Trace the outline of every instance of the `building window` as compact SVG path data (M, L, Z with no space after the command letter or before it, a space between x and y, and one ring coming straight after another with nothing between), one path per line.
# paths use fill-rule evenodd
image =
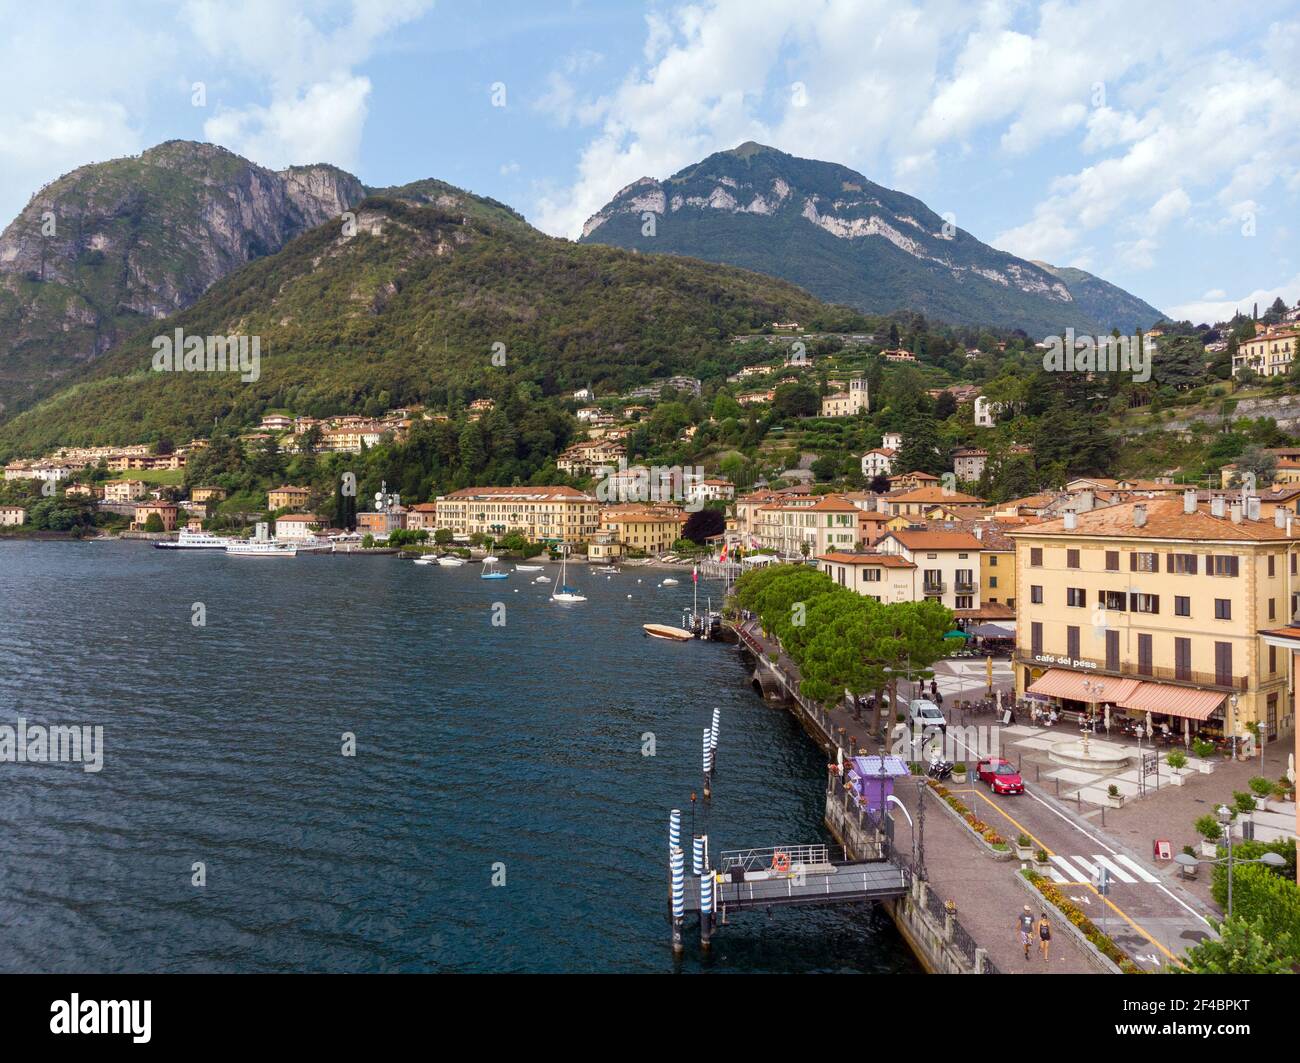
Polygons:
M1229 577L1235 577L1239 575L1239 558L1233 555L1209 555L1207 559L1207 574L1214 576Z
M1086 589L1082 588L1067 588L1067 605L1073 607L1086 608Z
M955 600L957 609L964 609L968 610L973 608L973 596L957 596Z
M1043 627L1040 622L1031 622L1031 653L1036 656L1042 654L1042 643Z
M1154 614L1159 614L1159 596L1141 593L1132 593L1130 607L1132 612Z
M1078 626L1067 626L1067 654L1071 660L1077 660L1080 656L1080 630Z
M1067 568L1076 569L1080 568L1080 551L1077 549L1067 549Z
M1041 567L1043 562L1043 552L1041 547L1031 547L1030 552L1030 565L1033 567Z
M1126 594L1122 591L1111 591L1101 590L1098 594L1098 604L1103 608L1110 610L1125 611L1126 607Z
M1030 589L1031 593L1031 604L1042 604L1043 600L1043 588L1038 585L1031 585Z
M1275 577L1275 564L1276 556L1270 554L1267 558L1267 573L1269 578Z
M1106 550L1105 555L1105 567L1106 571L1117 572L1120 570L1119 551Z
M1118 630L1108 629L1105 634L1106 652L1106 662L1105 666L1108 671L1120 671L1119 634Z
M1233 686L1232 665L1232 644L1225 642L1215 642L1215 665L1216 685L1223 686Z
M1153 639L1150 634L1140 633L1138 637L1138 673L1144 675L1153 675L1153 655L1152 651Z
M1277 647L1270 645L1269 648L1269 670L1270 674L1275 674L1277 671Z
M1175 604L1175 615L1182 617L1190 617L1190 597L1186 596L1175 596L1174 602Z
M1130 571L1151 573L1159 571L1158 556L1155 552L1133 552L1130 556Z
M1276 599L1271 597L1268 601L1268 616L1271 621L1276 618Z
M1175 680L1191 681L1191 639L1179 636L1175 641Z
M1195 575L1198 571L1198 560L1197 555L1193 554L1172 553L1167 556L1166 571L1175 574L1188 574Z
M990 567L997 567L998 563L998 559L997 555L991 555L989 558L989 563Z
M989 579L989 585L991 589L997 588L997 577L992 575Z
M1231 620L1231 599L1215 599L1215 618L1219 620Z

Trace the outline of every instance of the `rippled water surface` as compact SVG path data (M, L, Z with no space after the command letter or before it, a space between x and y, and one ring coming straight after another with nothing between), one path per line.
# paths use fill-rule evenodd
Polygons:
M555 606L528 573L483 582L476 568L418 567L391 557L228 558L222 553L157 551L136 543L0 542L0 722L102 724L106 762L97 775L73 765L0 763L0 969L11 971L672 971L666 915L667 811L678 805L690 833L690 791L699 787L700 737L715 704L723 710L716 791L707 820L713 849L820 840L822 758L786 713L767 707L752 693L734 647L646 640L642 622L675 622L692 586L657 587L664 574L630 570L609 578L574 567L570 579L590 595L585 606ZM865 911L812 910L736 916L716 940L711 971L916 970L888 919ZM685 969L701 967L690 926ZM357 756L341 756L343 732L356 734ZM493 602L505 603L505 627L491 625ZM190 884L195 861L206 866L206 887ZM658 755L641 756L644 734L653 733ZM206 627L190 623L196 601L205 605ZM505 886L492 886L493 866L504 865Z

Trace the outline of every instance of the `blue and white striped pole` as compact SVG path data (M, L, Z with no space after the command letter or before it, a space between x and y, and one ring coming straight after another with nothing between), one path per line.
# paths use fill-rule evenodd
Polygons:
M707 727L703 729L702 751L703 757L703 767L706 777L712 772L713 766L713 748L711 744L711 737L712 733L711 728Z
M685 908L684 857L681 846L675 846L670 856L671 878L672 932L673 952L678 955L684 951L682 939L682 924Z
M703 836L695 836L693 840L693 874L697 876L704 874L704 840Z
M706 950L710 949L714 903L714 874L711 868L705 867L705 873L700 880L700 922L701 944L702 949Z
M670 853L680 846L681 828L681 813L679 809L672 809L670 815L670 836L669 843Z
M715 760L718 742L720 718L720 708L714 707L712 711L712 719L710 744L715 753Z

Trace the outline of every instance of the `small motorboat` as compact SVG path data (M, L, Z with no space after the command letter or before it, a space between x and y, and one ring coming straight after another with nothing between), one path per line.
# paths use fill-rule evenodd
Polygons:
M515 571L522 572L531 572L542 571L543 565L517 564L514 567Z
M673 641L692 641L694 637L691 632L681 628L669 625L649 623L643 625L643 632L649 637Z
M437 559L437 565L444 567L458 567L465 564L463 559L450 555L445 555Z
M535 578L532 582L540 584L543 583L547 583L551 582L550 578L544 575Z
M617 565L605 565L603 566L596 566L593 571L609 574L619 574L621 570Z
M675 586L679 584L679 581L673 578L666 578L661 582L661 586Z
M415 559L414 563L418 565L436 565L438 562L437 558L430 555L426 555Z

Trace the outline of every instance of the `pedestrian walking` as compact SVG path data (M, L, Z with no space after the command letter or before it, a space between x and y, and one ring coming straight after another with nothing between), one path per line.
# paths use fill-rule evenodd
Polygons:
M1040 949L1045 962L1049 961L1049 951L1051 939L1051 927L1046 912L1042 912L1038 926Z
M1031 906L1025 905L1019 917L1019 926L1020 938L1026 960L1030 960L1030 953L1034 923Z

